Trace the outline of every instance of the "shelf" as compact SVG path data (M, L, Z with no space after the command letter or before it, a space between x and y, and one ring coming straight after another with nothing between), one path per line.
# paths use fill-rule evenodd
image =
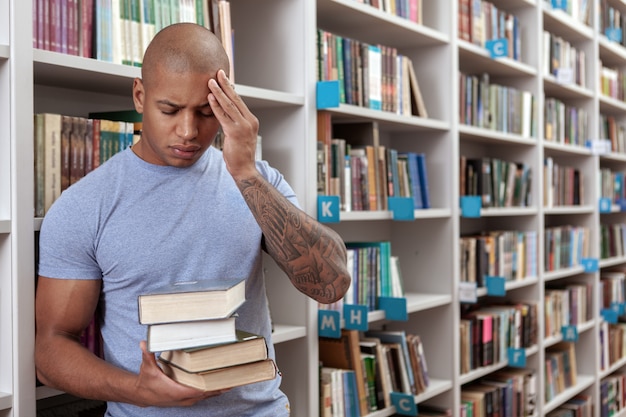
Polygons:
M442 45L449 42L449 37L429 27L417 24L409 20L379 10L371 6L352 0L317 0L318 27L341 35L347 34L354 39L373 44L381 44L398 48L437 45ZM375 26L376 30L372 30Z
M7 234L11 232L11 221L9 220L0 220L0 234Z
M544 415L555 409L569 399L578 394L593 384L595 380L594 376L582 375L577 375L577 383L575 386L568 388L547 403L544 404L543 409Z
M10 56L10 48L9 46L4 44L0 44L0 60L4 60L9 58Z
M497 143L511 145L517 145L527 147L536 146L538 141L534 138L525 138L519 135L493 130L467 125L459 125L459 129L460 139L464 141L466 140L481 143L492 144Z
M569 41L591 41L594 36L594 32L592 28L586 25L576 21L570 16L562 10L554 10L546 8L544 4L543 17L544 28L549 28L550 32L564 37Z
M488 51L484 48L466 41L459 39L458 42L459 60L461 63L461 71L467 73L479 73L488 72L491 77L533 77L537 75L537 70L531 66L507 57L494 59L490 56Z
M626 357L622 357L614 363L610 365L608 369L600 371L600 377L601 379L606 377L618 370L626 365Z
M579 274L584 272L583 266L576 266L573 267L562 269L556 271L552 271L544 272L544 281L546 282L563 278Z
M548 153L573 154L586 155L591 156L592 152L590 148L582 146L572 145L553 142L544 140L542 143L545 150L551 151Z
M521 280L511 281L507 281L505 284L505 288L506 292L516 289L525 287L536 284L539 281L537 277L527 277ZM487 296L487 289L484 287L477 288L476 297L482 297Z
M386 220L393 220L393 213L390 211L352 211L346 212L340 212L340 222L349 221L363 221ZM451 215L451 209L421 209L414 211L415 220L424 219L445 218L449 218Z
M519 216L530 216L535 215L539 212L537 207L506 207L504 208L487 208L481 209L480 213L480 217L496 217Z
M418 312L447 305L452 302L452 298L450 295L440 294L429 294L407 293L405 297L407 301L407 312L409 314ZM368 323L385 320L385 312L381 310L376 310L368 313Z
M604 259L599 260L599 267L601 268L605 268L626 263L626 257L614 257L610 258Z
M553 336L550 336L544 339L544 348L546 348L556 344L562 341L562 335L561 334ZM595 320L591 320L584 323L578 325L577 327L578 335L593 328L595 324Z
M566 206L544 207L544 215L560 215L583 214L592 214L596 208L590 205L584 205L582 206Z
M44 386L38 386L36 389L36 399L39 400L53 397L65 394L65 392L60 390L43 385Z
M509 361L504 361L492 365L475 369L465 374L461 374L459 382L462 385L468 383L492 373L507 366Z
M286 342L297 339L302 338L306 336L306 328L303 326L295 326L278 324L274 325L274 329L272 335L272 340L274 344Z
M598 35L598 41L600 56L603 65L622 65L622 62L626 61L626 48L615 42L610 41L607 37L603 35Z
M7 410L11 408L12 408L13 404L12 405L13 400L12 395L7 393L1 392L0 393L0 411L3 410Z
M582 87L573 83L569 84L560 83L557 78L551 75L544 75L543 79L544 81L544 92L549 96L553 96L565 99L589 99L593 98L593 92L588 88Z
M626 111L626 102L610 97L603 95L599 95L600 113L613 114L619 114Z

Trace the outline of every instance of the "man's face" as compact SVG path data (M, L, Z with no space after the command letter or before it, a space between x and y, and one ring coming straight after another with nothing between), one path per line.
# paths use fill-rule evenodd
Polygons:
M134 152L147 162L158 165L185 167L193 165L212 143L219 128L219 124L212 111L207 98L209 91L207 82L215 74L195 73L179 73L160 69L155 72L147 85L139 79L134 80L133 97L137 111L143 114L142 138L133 148Z

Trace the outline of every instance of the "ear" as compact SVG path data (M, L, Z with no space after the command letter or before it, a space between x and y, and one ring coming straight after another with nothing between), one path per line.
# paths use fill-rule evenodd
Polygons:
M144 102L145 96L145 92L142 80L139 78L135 78L133 82L133 93L132 95L135 109L139 115L143 113Z

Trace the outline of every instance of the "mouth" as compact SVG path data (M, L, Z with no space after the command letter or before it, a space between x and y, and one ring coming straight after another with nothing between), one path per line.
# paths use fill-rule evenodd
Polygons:
M186 159L190 159L194 157L200 149L199 147L193 146L173 146L171 147L173 154L180 158Z

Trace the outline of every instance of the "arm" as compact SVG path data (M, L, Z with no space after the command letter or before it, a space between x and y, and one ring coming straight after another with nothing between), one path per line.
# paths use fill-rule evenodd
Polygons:
M80 343L80 335L90 322L94 314L99 297L101 281L97 280L76 280L54 279L39 276L36 297L36 324L35 357L37 377L45 384L83 398L130 403L139 406L154 405L158 406L189 405L216 393L206 393L178 384L166 376L157 365L154 355L148 352L144 341L142 345L142 365L138 375L110 365L92 353Z
M345 245L339 235L297 208L264 179L256 169L254 158L258 128L258 120L250 111L233 89L223 71L218 71L218 80L209 80L209 101L216 116L220 122L225 135L224 148L224 158L227 166L263 233L265 246L268 253L288 276L294 286L303 293L322 303L332 303L342 298L350 285L350 276L347 270Z

